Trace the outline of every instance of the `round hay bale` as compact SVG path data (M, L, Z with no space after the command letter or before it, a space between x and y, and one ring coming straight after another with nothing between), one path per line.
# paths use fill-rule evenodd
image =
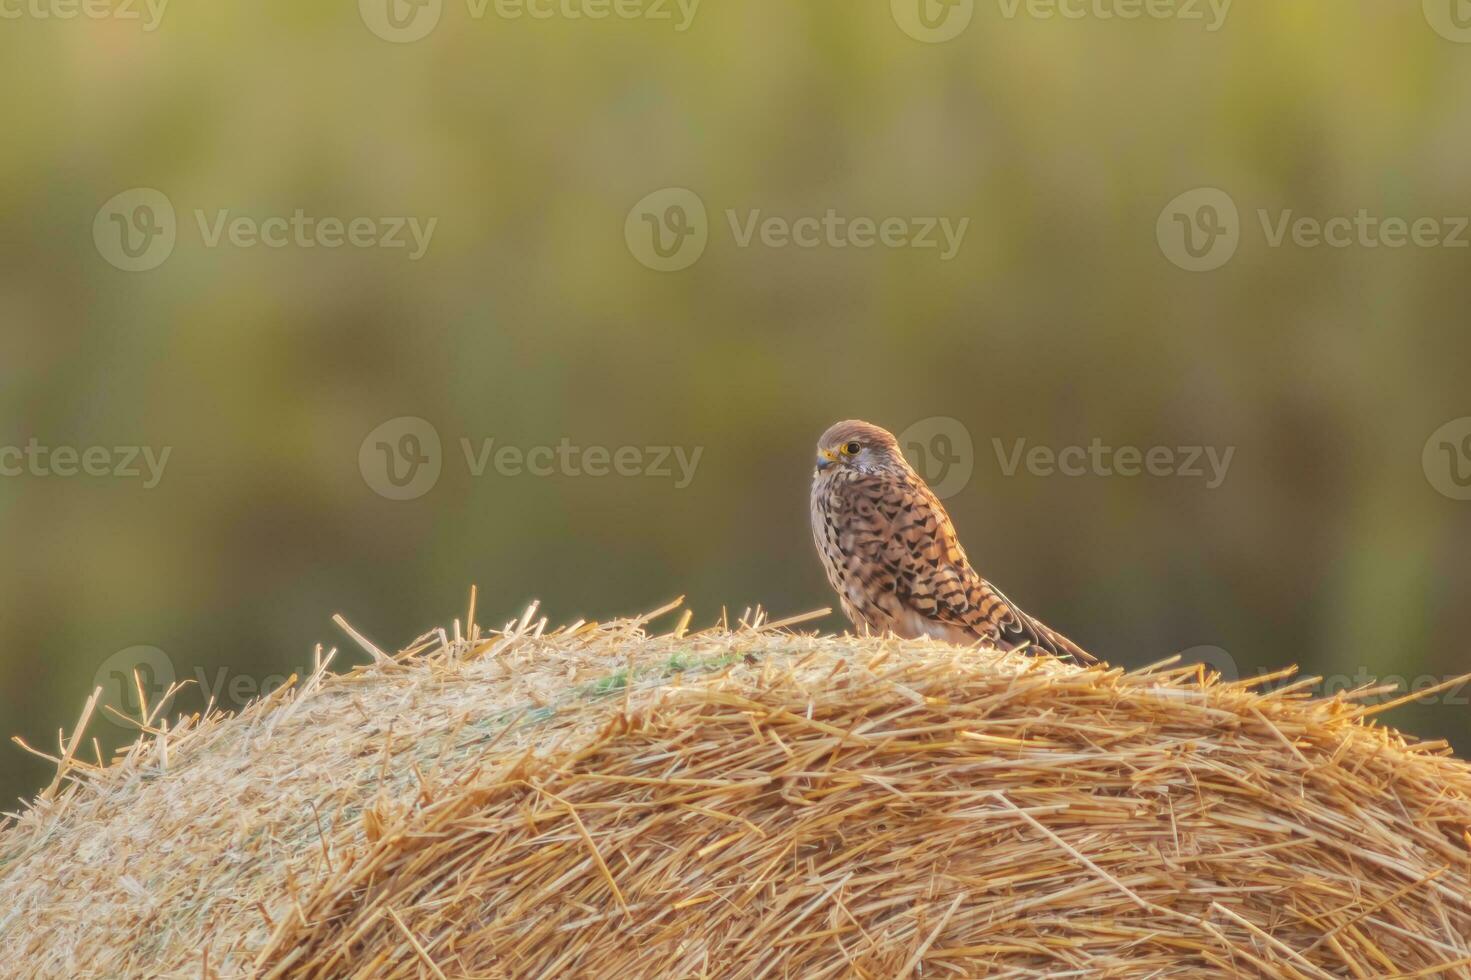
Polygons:
M527 619L504 633L452 641L439 632L394 658L338 676L323 672L242 712L148 733L114 766L69 769L69 784L0 831L0 957L43 976L343 977L1184 976L1239 974L1289 977L1471 975L1471 769L1436 744L1417 743L1366 720L1375 708L1215 678L1189 667L1122 672L926 642L799 636L763 627L647 636L639 620L544 633Z

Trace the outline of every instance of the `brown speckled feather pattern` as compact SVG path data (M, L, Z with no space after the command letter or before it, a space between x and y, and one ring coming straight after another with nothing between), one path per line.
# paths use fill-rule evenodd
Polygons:
M1025 613L972 568L943 504L905 461L893 437L879 427L849 421L831 428L818 449L860 444L864 450L851 459L840 457L814 474L811 499L811 521L815 542L829 581L839 597L844 613L862 630L911 638L929 636L961 644L984 642L1006 650L1023 646L1087 665L1098 661L1066 638Z

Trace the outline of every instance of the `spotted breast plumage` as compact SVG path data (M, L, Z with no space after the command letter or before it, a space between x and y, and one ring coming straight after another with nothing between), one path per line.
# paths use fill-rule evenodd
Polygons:
M815 542L829 581L849 619L862 631L912 638L927 636L959 644L983 643L1004 650L1024 648L1026 652L1050 654L1084 666L1099 662L1068 639L1027 614L972 569L944 506L905 459L895 438L883 428L852 419L832 426L819 441L811 497L811 522Z

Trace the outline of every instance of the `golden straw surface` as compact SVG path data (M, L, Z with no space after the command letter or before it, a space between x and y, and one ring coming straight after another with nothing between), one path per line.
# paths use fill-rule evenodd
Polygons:
M151 729L106 769L61 759L61 784L0 832L0 963L50 977L820 977L1471 976L1471 769L1436 744L1420 744L1373 723L1358 703L1220 682L1191 666L1126 672L926 642L803 636L750 617L737 628L653 635L645 618L549 631L529 613L502 631L435 631L399 654L337 676L325 669L243 712Z

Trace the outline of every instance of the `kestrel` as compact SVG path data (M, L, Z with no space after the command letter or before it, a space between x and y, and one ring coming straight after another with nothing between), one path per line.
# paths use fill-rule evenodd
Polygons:
M852 419L835 424L820 438L811 494L811 530L825 570L847 616L861 630L913 639L928 636L967 646L981 641L1005 651L1022 647L1088 665L1099 661L1063 636L1025 613L971 567L944 506L905 459L895 438L883 428Z

